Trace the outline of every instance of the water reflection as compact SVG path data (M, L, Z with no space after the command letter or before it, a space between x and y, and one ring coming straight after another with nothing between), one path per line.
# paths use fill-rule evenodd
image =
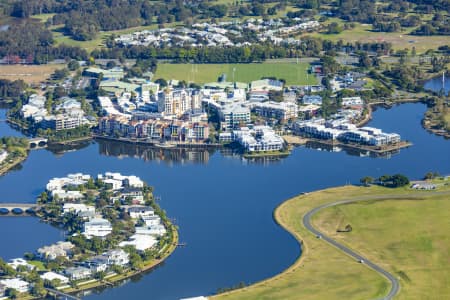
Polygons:
M151 161L164 162L168 164L177 164L194 163L207 164L210 158L216 150L212 149L192 149L178 148L166 149L143 145L130 144L122 142L101 140L97 140L99 147L99 152L101 155L112 156L120 158L128 157L137 158L147 161Z
M385 158L387 159L392 157L392 156L400 153L399 149L394 150L381 153L372 152L367 150L360 149L356 149L351 147L347 147L344 145L338 145L340 146L334 145L326 144L310 141L305 144L306 148L310 149L314 149L319 151L336 152L343 152L349 155L353 156L364 157L381 158Z

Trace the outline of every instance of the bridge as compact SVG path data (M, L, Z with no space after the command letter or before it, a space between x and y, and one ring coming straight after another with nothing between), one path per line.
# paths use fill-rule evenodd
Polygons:
M47 291L52 295L54 295L60 298L61 299L80 300L82 299L76 296L71 295L58 290L49 288L46 288Z
M35 212L40 210L42 206L34 203L0 203L0 216L25 216L34 215Z
M38 138L33 138L29 139L29 145L31 149L36 149L43 148L47 147L48 143L48 139L44 138L42 138L36 137Z

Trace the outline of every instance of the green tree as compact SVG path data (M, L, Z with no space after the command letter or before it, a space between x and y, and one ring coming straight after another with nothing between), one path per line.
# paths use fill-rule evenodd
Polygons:
M366 186L368 186L374 182L374 178L369 176L366 176L362 178L361 177L360 182Z

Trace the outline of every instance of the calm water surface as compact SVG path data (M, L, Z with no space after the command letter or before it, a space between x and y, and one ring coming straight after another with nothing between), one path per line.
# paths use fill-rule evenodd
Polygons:
M450 143L442 138L431 135L421 128L420 122L427 107L421 104L405 104L388 110L377 109L369 126L379 127L388 132L397 132L415 145L387 159L354 156L341 152L319 151L302 147L295 149L289 157L280 161L261 163L246 162L234 157L227 157L218 152L154 151L133 148L111 143L93 143L78 151L57 155L45 150L33 151L21 170L0 178L1 200L31 202L41 191L50 178L80 171L94 175L106 171L117 171L126 174L136 174L155 187L155 193L161 197L160 204L180 228L180 241L187 243L187 247L177 249L164 265L147 275L125 285L89 295L86 299L136 299L144 297L155 299L177 299L184 297L211 294L221 287L234 285L242 281L250 283L272 276L288 267L298 256L299 246L291 236L273 222L272 213L275 207L285 200L304 191L309 191L349 183L357 183L361 177L368 175L376 177L384 174L403 173L413 178L421 177L430 170L446 174L450 173ZM0 233L3 238L0 249L0 256L8 258L20 255L41 245L62 238L59 231L32 218L0 218ZM11 132L6 124L0 122L0 135Z
M430 90L437 92L439 92L443 87L445 91L445 93L447 96L450 92L450 77L446 76L443 84L442 77L442 76L438 76L430 80L425 83L424 88Z

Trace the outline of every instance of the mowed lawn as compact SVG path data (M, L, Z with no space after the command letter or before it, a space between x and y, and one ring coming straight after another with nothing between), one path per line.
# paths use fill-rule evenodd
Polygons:
M287 229L298 240L302 242L304 251L299 259L283 273L245 288L212 297L212 299L312 299L372 299L381 298L387 294L390 288L389 282L383 277L312 234L303 227L302 218L306 212L322 204L345 199L368 198L382 196L401 195L422 193L424 200L386 200L379 202L367 202L342 206L321 211L313 219L314 225L397 275L400 279L401 289L398 299L449 299L450 279L450 266L448 262L450 251L450 238L447 233L450 226L450 194L425 199L427 192L413 191L408 188L389 189L376 186L368 187L346 186L319 191L296 197L285 202L276 209L275 216L281 226ZM353 228L353 232L337 234L335 229L343 229L349 223ZM450 188L444 188L448 192Z
M371 42L386 42L391 43L394 50L402 50L406 48L410 50L415 47L417 54L423 53L430 49L436 49L440 46L449 45L448 36L443 35L429 36L420 36L407 34L412 30L400 32L378 32L372 31L372 26L368 24L354 23L357 25L352 29L345 30L338 34L312 33L303 34L306 36L318 37L325 40L330 40L336 42L340 40L353 43L358 42L364 43ZM342 20L335 18L331 18L327 23L336 22L342 26L344 24Z
M315 222L323 230L335 239L340 241L375 261L400 278L401 291L397 299L450 299L450 237L449 233L450 225L450 194L420 200L390 201L361 203L339 206L325 210L317 215ZM336 229L343 229L349 223L353 229L351 233L337 233Z
M14 80L21 79L30 84L35 84L39 83L48 79L53 72L57 69L61 69L66 66L63 64L47 64L45 65L0 65L0 78L3 79Z
M174 79L201 84L209 82L216 82L221 74L226 74L227 81L233 81L233 69L235 69L234 74L234 81L247 83L254 80L258 80L264 77L274 77L286 80L286 85L310 85L317 84L316 78L312 75L306 73L309 67L308 63L298 63L293 62L289 63L273 63L267 62L265 63L235 64L158 64L157 70L154 78Z

